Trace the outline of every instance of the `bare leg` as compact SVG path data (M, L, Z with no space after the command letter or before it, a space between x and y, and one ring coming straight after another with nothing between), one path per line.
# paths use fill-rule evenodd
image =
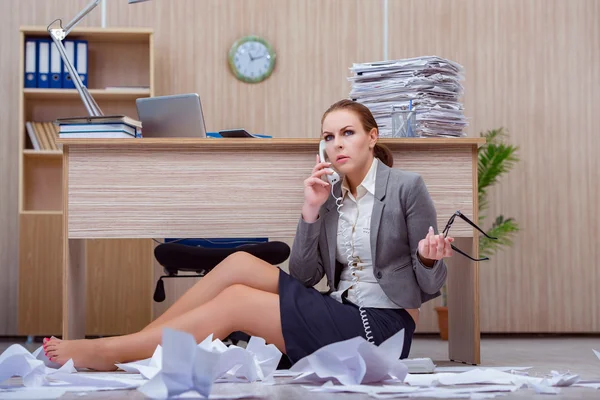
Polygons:
M231 285L240 284L263 291L278 294L278 268L246 252L236 252L226 258L175 302L171 307L155 320L148 325L143 331L162 326L169 321L209 301Z
M258 336L275 345L284 353L285 347L281 325L279 301L279 295L237 284L227 288L212 300L169 321L165 326L192 334L198 343L212 333L218 338L224 338L233 331L240 330L254 336ZM72 358L76 367L100 370L116 370L115 363L135 361L151 357L157 345L161 343L162 327L156 327L133 334L103 339L66 341L52 338L44 347L52 361L62 364Z

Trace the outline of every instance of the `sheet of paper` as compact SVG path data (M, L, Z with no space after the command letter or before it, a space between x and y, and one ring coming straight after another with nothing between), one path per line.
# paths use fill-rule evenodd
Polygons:
M309 391L331 393L361 393L365 394L386 393L413 393L425 390L421 388L404 385L391 386L381 385L334 385L332 381L329 381L321 386L302 386Z
M267 345L264 339L252 336L246 347L246 351L254 355L260 369L262 377L266 377L275 373L283 354L273 345Z
M43 362L37 359L23 347L15 344L7 348L0 356L0 384L13 376L18 376L23 377L24 380L31 375L34 380L45 373L45 366Z
M302 373L291 382L296 383L321 383L331 380L346 385L356 385L380 382L390 379L398 379L402 381L407 373L407 368L400 360L404 339L404 330L402 330L377 347L361 337L357 337L325 346L295 363L289 371Z
M430 358L414 358L410 359L402 359L401 361L406 365L408 369L408 373L431 373L435 372L436 366Z
M532 368L532 367L499 366L494 367L492 366L448 366L444 367L436 366L435 373L453 373L464 372L469 371L475 369L492 369L510 373L512 371L525 371Z
M600 360L600 351L598 351L594 349L593 350L594 354L596 355L599 360Z
M297 372L293 372L288 370L277 370L273 372L272 376L275 377L296 377L302 373Z
M233 400L251 398L258 398L263 397L252 393L251 393L238 393L234 394L212 394L207 398L210 400ZM174 398L199 398L206 399L206 397L202 396L195 391L190 391Z
M27 399L31 400L33 399L48 400L57 399L63 396L68 390L61 388L37 387L32 388L19 388L12 391L0 390L0 398L4 400L16 400Z
M162 363L162 346L158 345L153 354L151 358L134 362L128 363L118 364L114 364L119 368L130 373L139 373L145 378L149 380L153 378L160 370Z
M74 373L70 374L62 373L56 373L49 375L45 386L27 387L21 384L5 385L0 385L0 399L10 398L11 399L38 399L36 398L51 399L58 398L67 392L84 393L102 391L133 389L141 385L145 380L138 374L125 374L103 373L92 372L94 373ZM59 378L64 378L64 380L58 379Z
M489 384L512 385L512 384L523 385L529 382L539 383L543 379L511 374L493 369L475 369L463 373L446 375L442 376L438 379L439 384L447 386L452 385L479 384Z
M490 385L486 386L449 388L442 387L420 388L416 391L412 392L395 392L391 390L386 392L381 391L369 394L373 397L383 399L404 397L409 398L460 398L481 399L492 398L503 395L510 392L514 392L520 388L517 386L507 386Z
M551 371L551 375L552 377L547 384L551 386L562 387L567 387L572 385L580 380L579 376L568 373L560 373L556 371Z
M80 387L88 387L87 391L126 389L134 389L140 386L147 381L139 375L112 373L81 373L83 372L69 374L58 372L49 376L52 385L55 386L63 385L69 388L69 392L71 386Z
M572 386L581 387L585 387L589 388L600 389L600 382L598 383L579 383L579 382L575 384Z
M472 387L444 388L440 387L415 387L404 385L396 385L392 386L386 385L381 386L373 385L365 385L335 386L331 381L321 386L316 387L304 386L307 390L316 392L337 393L343 392L368 394L371 396L382 398L405 397L439 397L443 398L464 397L470 397L474 394L480 394L484 393L497 395L508 392L513 392L519 389L519 386L513 385L491 385Z
M556 387L562 387L571 386L579 380L579 376L567 373L563 374L554 371L551 377L547 379L520 375L512 374L498 370L479 368L460 373L446 373L423 375L418 375L408 374L404 382L413 386L422 386L420 387L435 386L470 385L477 384L513 385L524 386L532 384L537 385L544 385Z
M217 339L213 341L211 335L197 345L192 335L166 328L163 332L162 345L162 364L156 374L146 383L138 389L148 397L153 398L164 398L178 396L191 391L195 391L206 397L210 395L213 385L217 380L221 381L252 382L264 379L274 373L282 354L274 345L267 345L263 339L252 337L246 349L235 346L227 346ZM122 366L129 369L139 369L140 363L136 365L129 364ZM148 361L149 368L152 361Z
M21 345L15 344L6 349L0 356L0 384L13 376L21 376L25 387L35 387L47 385L49 376L57 377L71 375L76 372L71 359L58 369L47 367L44 361L37 358Z
M558 394L562 391L560 389L556 387L552 387L549 383L550 382L543 382L539 384L535 383L529 383L529 387L530 387L534 390L536 394Z

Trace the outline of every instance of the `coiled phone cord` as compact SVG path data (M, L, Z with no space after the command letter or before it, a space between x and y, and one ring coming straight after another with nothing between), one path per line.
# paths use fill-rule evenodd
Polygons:
M335 200L341 224L341 233L345 242L344 244L346 248L346 257L348 262L348 266L351 272L352 278L352 286L355 288L357 301L360 303L359 297L360 295L358 287L358 278L356 274L356 268L353 264L352 253L353 247L351 238L349 239L347 232L347 225L342 217L344 213L340 210L343 204L343 197L335 197L332 184L331 193ZM367 314L362 305L358 304L361 319L367 340L372 343L374 342Z

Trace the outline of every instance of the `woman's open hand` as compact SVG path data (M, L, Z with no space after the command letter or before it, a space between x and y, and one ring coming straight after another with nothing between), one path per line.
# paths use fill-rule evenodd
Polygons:
M419 242L418 247L418 255L424 265L432 267L436 260L439 260L445 257L450 257L453 252L451 244L455 239L449 236L444 238L444 234L435 235L432 227L430 227L426 237Z

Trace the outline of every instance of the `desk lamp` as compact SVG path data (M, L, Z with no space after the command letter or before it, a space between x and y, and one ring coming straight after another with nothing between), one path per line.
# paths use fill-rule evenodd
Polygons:
M58 19L52 22L48 27L48 31L53 41L56 45L62 59L87 110L89 116L100 116L104 115L91 95L88 90L83 84L79 75L67 56L65 47L62 42L66 37L78 23L103 0L92 0L87 7L86 7L78 14L64 28L62 25L62 20ZM129 4L147 1L149 0L128 0ZM58 21L60 28L52 28L52 25Z

